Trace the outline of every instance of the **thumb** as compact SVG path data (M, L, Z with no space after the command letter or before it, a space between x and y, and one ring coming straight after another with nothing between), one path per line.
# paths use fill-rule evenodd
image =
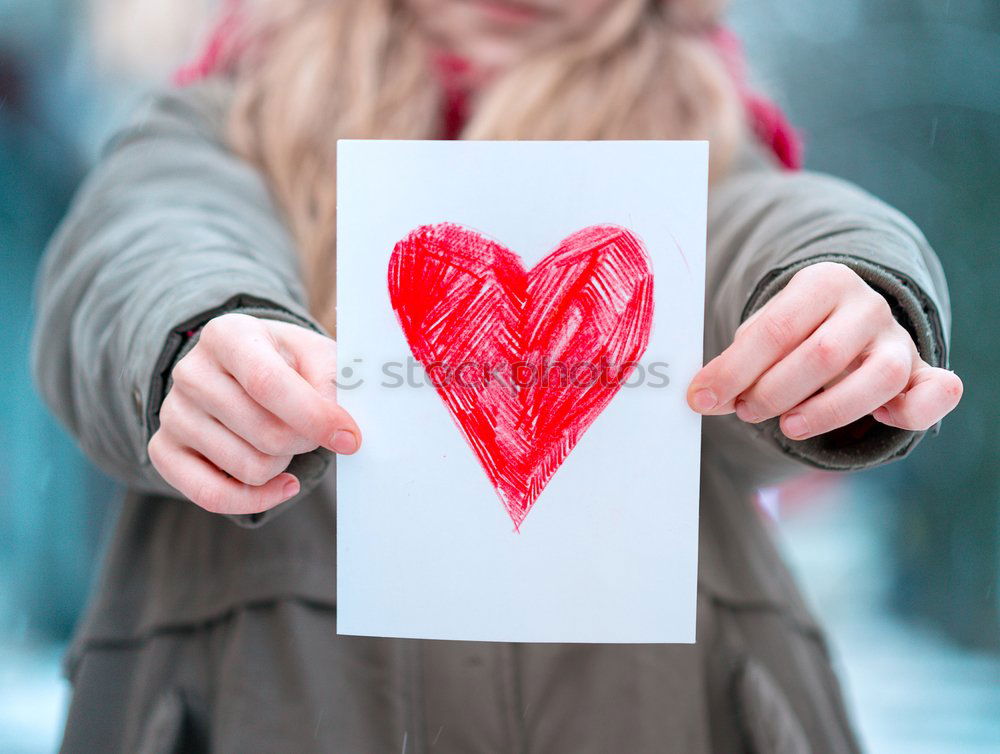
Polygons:
M962 395L963 389L962 381L952 372L946 369L931 367L926 364L916 370L909 384L904 392L872 413L874 418L881 423L903 429L922 431L928 429L956 407Z
M302 326L281 321L273 320L268 323L268 328L275 340L276 345L284 358L321 396L336 403L337 368L336 342L327 336Z

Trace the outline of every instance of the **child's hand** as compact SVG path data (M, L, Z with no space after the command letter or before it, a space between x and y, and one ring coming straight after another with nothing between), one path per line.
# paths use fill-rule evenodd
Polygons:
M800 440L840 428L870 413L883 424L906 429L924 431L956 407L964 387L955 373L928 365L919 356L910 334L895 320L885 299L845 265L825 262L806 267L793 276L785 287L737 329L733 344L696 374L686 394L690 406L701 414L714 415L736 412L740 419L754 423L781 415L780 427L787 437Z
M166 481L198 505L216 513L252 513L267 510L297 494L300 482L292 475L284 472L293 456L323 446L339 453L354 453L360 444L360 431L353 419L335 403L336 347L332 340L301 326L233 313L214 318L203 327L198 342L172 369L173 384L160 409L160 426L149 442L148 451L152 463Z

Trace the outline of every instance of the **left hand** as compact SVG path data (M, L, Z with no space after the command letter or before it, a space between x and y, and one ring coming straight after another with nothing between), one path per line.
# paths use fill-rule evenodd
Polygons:
M841 427L869 414L883 424L910 430L926 430L955 408L963 393L962 381L951 371L933 367L921 359L909 333L896 321L885 298L845 265L825 261L805 267L794 275L786 286L738 328L731 346L701 369L688 388L687 400L693 410L709 416L735 412L741 420L756 423L779 415L781 431L790 439L803 440Z

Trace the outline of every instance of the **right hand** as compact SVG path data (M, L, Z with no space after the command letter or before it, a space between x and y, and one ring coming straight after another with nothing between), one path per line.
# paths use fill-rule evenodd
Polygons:
M357 451L362 437L355 421L335 401L336 351L334 340L297 325L230 312L210 320L202 329L197 344L172 368L173 383L160 409L160 426L148 443L149 459L166 481L199 506L214 513L239 514L263 512L296 495L301 487L295 476L285 472L293 456L323 447L345 455Z

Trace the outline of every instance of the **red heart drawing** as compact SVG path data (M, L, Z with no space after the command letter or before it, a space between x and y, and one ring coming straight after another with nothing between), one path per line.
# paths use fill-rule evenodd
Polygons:
M518 530L539 494L588 428L615 395L647 347L653 317L653 279L650 261L641 240L621 226L590 226L571 235L528 272L517 255L497 242L453 222L416 228L393 248L388 274L389 297L414 357L420 362L469 443Z

